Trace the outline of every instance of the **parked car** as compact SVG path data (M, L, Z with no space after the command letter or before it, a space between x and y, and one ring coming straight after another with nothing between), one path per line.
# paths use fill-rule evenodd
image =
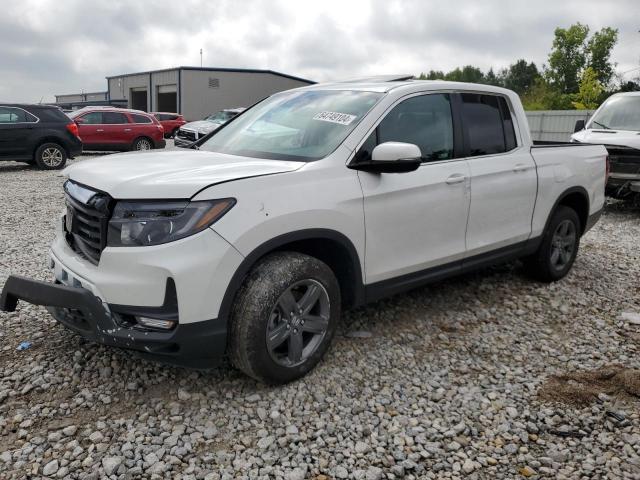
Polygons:
M160 112L154 112L152 113L164 128L164 134L165 138L170 138L174 137L181 126L187 123L182 115L176 113Z
M59 169L64 167L68 158L73 158L82 152L82 143L79 136L77 125L70 120L58 107L38 104L0 104L0 160L8 160L19 161L33 164L42 169Z
M533 146L525 114L517 94L498 87L451 82L405 81L319 85L278 93L259 103L193 150L89 160L69 167L64 187L68 208L59 222L50 254L56 285L10 275L0 298L0 310L13 311L19 299L46 306L59 322L92 341L140 351L145 356L197 367L211 366L227 352L235 366L254 378L271 383L289 382L309 372L327 351L343 310L440 279L492 264L522 258L527 272L540 281L553 282L567 275L577 255L581 236L595 224L603 209L607 151L600 145Z
M194 142L204 137L213 131L217 130L221 126L227 123L245 110L245 108L234 108L232 109L225 109L206 117L202 120L187 123L181 127L176 134L174 142L176 147L188 147Z
M164 148L166 144L164 137L164 129L157 119L152 115L142 111L112 107L86 107L72 112L68 115L78 126L85 150L115 151L138 150L146 150Z
M609 152L610 164L610 171L607 186L607 194L616 198L637 197L640 193L640 92L627 92L613 95L606 100L594 114L586 125L582 120L576 122L575 132L572 136L572 141L581 143L604 144Z

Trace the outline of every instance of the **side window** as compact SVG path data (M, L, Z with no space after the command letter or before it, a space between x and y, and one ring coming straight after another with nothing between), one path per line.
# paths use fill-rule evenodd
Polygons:
M131 114L131 117L133 121L133 123L138 123L142 124L144 123L149 124L147 123L152 123L152 120L148 117L143 115L137 114Z
M102 117L102 113L100 112L90 112L80 117L82 120L82 124L102 124L103 122Z
M129 123L127 117L123 113L117 112L103 112L102 117L103 115L103 124L120 124Z
M377 127L377 144L394 141L416 144L420 149L424 161L431 161L444 160L453 158L454 146L453 127L450 100L449 94L430 94L410 98L402 102L392 109Z
M0 107L0 123L8 124L21 123L35 123L38 119L34 116L27 112L19 108L5 107Z
M501 112L503 120L504 133L505 139L506 151L509 151L517 147L517 143L515 135L514 125L509 107L507 102L504 97L498 97Z
M497 96L472 93L461 93L463 122L468 135L469 147L470 156L476 156L501 153L506 151L506 145L501 112Z

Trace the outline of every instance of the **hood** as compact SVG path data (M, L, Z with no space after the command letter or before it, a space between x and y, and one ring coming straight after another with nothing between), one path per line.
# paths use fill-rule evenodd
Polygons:
M216 129L220 127L221 123L209 121L210 120L200 120L198 121L190 122L183 125L181 128L192 130L192 131L205 132L207 133Z
M576 141L583 143L601 144L623 146L633 148L640 149L640 132L634 131L589 129L587 130L582 130L573 134L571 138Z
M204 188L216 184L246 178L294 171L302 167L305 163L291 161L267 160L194 150L117 154L79 162L66 168L62 174L79 183L106 192L116 199L185 199L190 198Z

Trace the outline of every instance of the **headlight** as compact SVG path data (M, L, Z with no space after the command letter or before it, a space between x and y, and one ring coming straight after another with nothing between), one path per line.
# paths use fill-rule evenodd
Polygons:
M187 201L119 201L116 205L113 215L109 223L107 246L148 246L161 244L177 240L197 233L207 228L229 211L235 205L236 200L231 198L217 200L189 202Z

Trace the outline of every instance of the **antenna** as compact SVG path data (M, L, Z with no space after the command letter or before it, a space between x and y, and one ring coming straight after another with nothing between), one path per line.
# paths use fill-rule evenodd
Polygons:
M203 65L202 59L203 57L203 50L201 47L200 52L200 67L204 66Z

